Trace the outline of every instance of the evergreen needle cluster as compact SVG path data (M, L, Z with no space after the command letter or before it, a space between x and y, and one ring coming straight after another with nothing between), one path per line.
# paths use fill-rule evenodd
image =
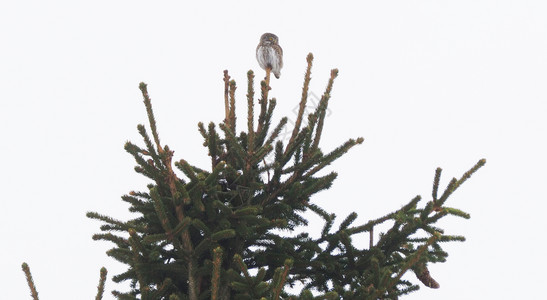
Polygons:
M354 146L363 142L363 138L351 139L325 154L319 146L332 87L339 70L332 70L327 86L315 111L305 115L313 56L309 53L298 115L287 142L278 136L287 125L287 118L282 118L274 127L271 120L277 100L268 98L269 78L261 81L259 100L255 99L253 71L248 71L247 100L247 124L246 129L237 134L235 97L236 85L225 70L225 120L217 126L213 123L198 126L212 162L207 171L182 159L174 161L173 152L168 146L161 144L147 87L144 83L140 84L148 116L149 130L139 124L138 130L144 141L143 147L127 141L125 148L136 160L135 171L153 180L146 191L133 191L122 197L136 217L125 222L96 212L88 212L87 217L102 221L101 233L93 235L94 239L112 242L116 246L106 253L129 267L126 271L113 277L114 282L131 281L131 290L112 292L119 299L335 299L395 299L418 289L418 285L401 278L410 269L425 286L436 288L440 286L431 276L427 267L429 263L444 262L448 254L440 248L443 242L465 240L460 236L445 235L434 223L448 215L470 218L468 214L460 210L444 206L448 197L486 161L481 160L459 179L453 179L442 193L438 194L441 169L437 169L434 179L432 198L421 207L419 195L396 211L361 225L352 225L358 215L354 212L349 214L336 229L332 227L336 216L313 203L311 196L330 187L338 174L320 172ZM322 217L326 222L319 238L313 238L307 233L294 233L297 228L304 228L309 224L303 214L309 210ZM354 235L370 233L370 247L360 250L351 243ZM374 227L384 222L392 227L381 235L377 241L372 240ZM300 282L304 287L299 295L291 295L286 288ZM97 299L101 299L107 271L102 269ZM37 296L29 271L25 271L33 294ZM258 105L258 119L254 118L255 101Z

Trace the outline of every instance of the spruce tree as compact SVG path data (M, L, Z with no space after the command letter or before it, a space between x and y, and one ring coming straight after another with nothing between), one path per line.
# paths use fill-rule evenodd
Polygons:
M429 275L428 264L445 261L448 255L441 247L442 242L463 241L465 237L447 234L434 223L448 215L469 218L468 213L444 205L450 195L486 162L483 158L459 179L453 178L443 192L439 192L440 168L434 174L432 198L420 206L421 197L417 196L397 210L361 225L353 225L358 213L351 213L334 229L335 215L314 204L313 195L330 187L337 176L336 172L317 174L353 147L363 142L363 138L351 139L334 149L324 153L319 146L331 92L338 70L332 70L325 90L315 111L305 115L313 57L309 53L298 114L286 143L279 137L289 122L283 117L274 127L271 122L277 99L269 97L269 72L261 82L259 100L255 99L254 72L247 72L247 127L237 134L236 125L236 84L224 70L225 119L219 125L198 123L211 163L207 168L196 166L183 159L174 160L174 151L161 143L146 83L139 84L148 116L149 130L143 124L137 127L144 142L141 146L127 141L124 149L133 156L137 164L134 170L152 180L145 191L133 191L121 198L138 217L124 221L91 211L87 217L105 222L93 239L112 242L115 246L106 254L127 265L127 271L113 277L114 282L130 281L130 291L112 291L118 299L357 299L394 299L419 289L419 285L401 278L408 271L412 271L421 283L430 288L438 288L439 284ZM305 228L310 225L303 214L311 210L325 221L319 238L312 238ZM369 232L370 236L369 248L360 249L353 245L352 236ZM378 241L373 239L375 225L390 224L390 229L381 233ZM286 289L299 283L305 286L298 295L291 295ZM101 299L106 272L103 268L97 299ZM25 263L24 267L30 285L32 279ZM258 118L255 118L255 101L258 105ZM32 283L33 295L37 293Z

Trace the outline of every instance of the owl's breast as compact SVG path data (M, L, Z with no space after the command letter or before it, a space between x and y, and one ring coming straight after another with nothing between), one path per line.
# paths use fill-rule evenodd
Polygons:
M275 70L280 69L282 65L281 59L273 47L267 46L259 46L257 47L257 51L256 53L257 59L261 68L265 69L269 67Z

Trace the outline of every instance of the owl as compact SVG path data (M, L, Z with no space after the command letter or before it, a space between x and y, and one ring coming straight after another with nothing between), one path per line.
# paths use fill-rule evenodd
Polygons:
M280 71L283 65L282 57L283 53L282 49L278 43L278 38L275 34L269 33L264 33L261 37L258 45L256 49L256 56L260 67L264 69L270 68L273 73L278 80L280 76Z

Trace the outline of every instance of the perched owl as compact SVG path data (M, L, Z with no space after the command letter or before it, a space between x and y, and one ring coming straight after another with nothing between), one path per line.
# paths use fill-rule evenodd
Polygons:
M282 49L278 43L278 38L275 34L269 33L264 33L261 38L256 50L256 56L259 64L261 68L265 70L269 67L274 74L276 78L280 78L280 71L283 65L282 57L283 53Z

